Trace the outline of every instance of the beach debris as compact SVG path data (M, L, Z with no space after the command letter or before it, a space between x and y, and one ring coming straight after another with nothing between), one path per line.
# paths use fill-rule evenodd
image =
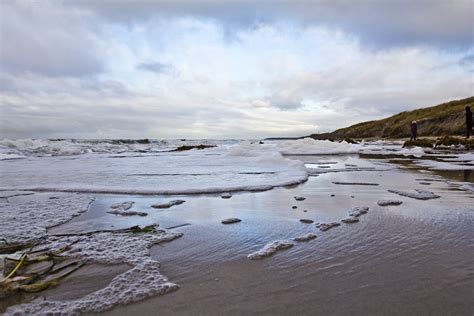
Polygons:
M201 150L205 149L210 148L216 147L216 145L209 145L201 144L199 145L186 145L180 146L173 150L172 151L178 152L182 151L186 151L194 149Z
M232 196L232 194L230 193L224 193L219 196L223 199L230 199Z
M166 227L166 230L169 230L182 227L186 226L190 226L192 224L188 223L183 223L185 224L180 224L168 227Z
M376 203L380 206L397 206L402 204L403 202L404 201L396 200L380 200Z
M3 254L11 254L24 249L32 247L35 244L32 242L9 242L5 239L1 238L0 241L0 255Z
M299 196L298 196L294 196L294 199L297 201L303 201L307 198Z
M411 192L398 190L388 190L388 192L415 199L422 200L427 200L440 198L441 196L438 195L430 191L421 190L419 189L415 189L416 193L415 192Z
M431 185L431 182L419 182L419 184L424 185Z
M183 200L173 200L166 203L159 203L151 205L151 207L159 209L163 209L172 207L173 206L179 205L185 203L185 201Z
M290 241L284 240L278 240L267 244L262 248L259 250L248 255L247 258L251 260L258 260L272 255L278 251L290 248L294 246L294 245L295 244Z
M299 221L303 223L309 224L313 223L313 220L309 219L300 219Z
M294 205L293 207L292 205L292 209L297 209L297 206Z
M307 210L303 210L303 212L307 212Z
M232 224L236 223L241 222L241 219L237 218L226 218L228 219L224 219L220 222L223 224Z
M294 241L299 242L304 242L312 240L318 237L316 235L311 233L307 233L307 234L293 238Z
M369 186L379 186L379 184L378 183L374 183L358 182L344 182L334 181L331 183L338 185L352 185Z
M37 251L32 251L32 246L28 250L22 253L19 258L9 257L4 257L4 276L0 278L0 297L5 297L20 292L33 293L41 291L51 286L57 285L59 281L85 265L79 260L69 259L61 254L70 250L72 243L56 250L45 249Z
M358 217L362 215L367 213L369 211L369 207L353 207L348 211L348 215L352 217Z
M92 231L80 233L65 233L51 234L48 236L59 237L64 237L85 236L92 236L96 234L103 233L127 234L138 234L142 233L157 234L164 233L165 231L159 228L159 224L153 224L142 227L138 225L133 226L128 228L109 230L102 230Z
M332 194L329 196L334 197L335 197L335 194Z
M354 216L349 216L345 218L340 221L347 224L351 223L355 223L359 222L359 218L358 218Z
M320 229L320 231L326 231L334 227L340 226L341 224L337 222L332 222L328 223L316 223L316 227Z
M129 270L117 276L105 287L80 298L62 301L57 301L46 299L39 301L34 301L24 304L11 306L6 311L6 315L43 315L60 313L70 315L76 315L80 313L98 313L110 309L115 306L140 301L152 296L161 295L179 289L178 285L171 282L160 273L160 263L150 257L149 248L154 245L173 240L182 236L182 233L176 233L159 230L155 224L144 227L135 226L118 232L95 233L89 236L80 235L58 238L51 238L46 241L48 249L43 249L42 252L54 251L65 245L71 246L70 250L65 251L59 255L67 259L58 268L69 264L68 260L75 260L81 263L117 264L124 263L132 266ZM68 269L61 272L62 276L76 267L72 265ZM43 282L32 290L43 289ZM52 275L50 279L58 281L56 275ZM4 286L0 285L0 290L4 290ZM46 247L43 243L40 247Z

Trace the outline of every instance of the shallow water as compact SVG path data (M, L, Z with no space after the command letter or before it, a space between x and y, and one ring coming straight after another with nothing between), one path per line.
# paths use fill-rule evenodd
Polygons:
M162 312L166 314L231 314L254 313L277 314L376 314L471 315L474 307L472 296L474 277L473 253L473 231L474 210L471 193L455 190L445 181L434 181L428 186L419 183L421 178L440 179L415 170L385 168L385 171L329 172L310 177L306 183L290 188L279 188L264 192L234 194L231 199L221 199L219 195L175 196L99 196L91 211L56 229L68 231L109 227L126 227L157 222L163 227L191 224L174 229L184 233L184 237L171 243L152 248L152 256L162 263L162 273L182 287L176 292L128 306L112 309L111 314ZM273 240L290 239L309 232L315 233L318 237L312 241L297 244L292 248L260 261L250 261L245 257ZM305 218L323 222L338 221L347 216L347 210L356 206L370 206L369 213L360 217L360 223L342 225L322 233L312 224L302 224L298 219ZM119 217L105 213L108 207L116 201L135 201L134 209L149 212L147 217ZM428 190L440 195L441 199L421 201L389 193L387 189L410 190L414 188ZM331 162L331 168L336 169L342 164L370 165L374 162L349 157L318 157L318 164ZM151 204L176 198L187 200L184 204L163 210L150 209ZM380 207L376 204L379 199L395 199L403 201L401 206ZM358 186L332 184L338 182L377 182L378 186ZM222 225L219 221L229 217L239 217L243 222L231 225ZM293 196L305 196L306 200L297 202Z
M209 315L257 313L274 314L398 315L403 314L438 315L473 315L474 264L473 227L474 218L473 193L462 189L455 181L474 182L470 173L463 171L436 171L414 166L408 157L390 164L387 156L361 160L358 155L304 156L285 156L303 161L311 174L305 183L261 192L235 192L230 199L222 199L219 194L169 195L142 195L94 194L96 199L89 211L60 226L50 229L50 233L69 233L122 228L159 223L161 227L185 233L183 238L151 248L152 257L161 262L161 273L180 286L178 291L126 306L118 306L107 313L116 315L131 314L172 314ZM163 173L156 156L116 158L96 156L92 159L87 156L28 158L21 161L10 161L2 163L2 186L23 186L30 182L60 185L73 181L83 184L91 177L109 185L126 186L131 190L143 180L148 188L154 184L163 185L175 178L172 174L157 177L155 172L143 172L151 166ZM317 239L300 243L271 257L256 261L248 260L247 255L276 240L289 240L307 233L316 233ZM300 223L300 219L312 219L314 223L339 221L347 216L347 210L357 206L370 206L368 214L360 216L360 223L344 224L321 233L313 224ZM272 180L272 173L250 173L247 165L240 176L223 166L209 181L263 181ZM107 213L113 203L135 201L131 209L148 213L146 217L114 215ZM429 190L442 197L438 199L424 201L396 195L387 190L413 191L414 189ZM186 203L166 209L155 209L150 205L182 198ZM377 200L393 199L403 201L401 206L379 207ZM230 225L221 225L221 219L238 217L242 222ZM50 171L61 165L68 172L55 174ZM185 170L180 170L189 180L196 176ZM12 203L26 196L14 196L7 199ZM293 196L304 196L305 201L296 201ZM190 159L188 169L196 172ZM62 286L68 290L68 280ZM113 182L106 183L111 174Z

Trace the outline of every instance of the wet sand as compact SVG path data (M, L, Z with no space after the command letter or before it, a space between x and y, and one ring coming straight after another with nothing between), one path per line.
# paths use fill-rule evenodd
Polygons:
M162 227L185 233L183 238L151 248L151 257L161 262L161 273L180 286L178 291L125 306L118 306L104 314L112 315L148 314L186 315L259 314L352 315L472 315L474 310L473 219L472 193L458 190L444 181L431 181L429 186L420 183L422 178L439 179L435 173L399 169L394 165L383 170L322 173L310 177L306 183L289 188L279 188L259 193L234 193L230 199L222 199L220 195L168 196L139 196L97 195L91 210L50 232L77 232L130 227L158 222ZM307 233L315 233L317 238L307 242L295 242L295 246L262 260L251 261L245 256L276 240L288 240ZM336 169L346 164L377 168L377 164L351 156L320 157L304 157L307 164L326 166ZM346 224L322 232L312 224L300 223L301 218L311 219L315 222L338 222L347 216L347 210L357 206L369 206L369 212L359 218L360 223ZM134 201L132 209L148 212L146 217L124 217L106 213L112 203ZM421 201L389 193L388 189L403 190L428 189L442 197L435 200ZM51 289L51 293L79 293L72 280L74 273L61 286ZM151 204L182 198L186 203L166 209L152 209ZM403 201L403 205L383 207L377 205L377 200L395 199ZM375 183L379 186L339 185L332 182L354 182ZM95 289L108 279L89 278L87 282ZM242 222L230 225L221 225L221 219L237 217ZM306 197L305 201L295 201L294 196Z

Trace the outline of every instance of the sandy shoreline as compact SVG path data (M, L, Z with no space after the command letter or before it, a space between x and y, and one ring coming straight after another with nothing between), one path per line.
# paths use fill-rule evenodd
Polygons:
M472 193L462 191L434 173L409 168L405 170L374 162L377 169L352 172L321 172L300 185L255 193L234 193L230 199L222 199L219 194L183 196L95 195L96 199L88 211L65 224L50 230L50 233L94 231L104 229L116 229L158 222L162 228L175 227L171 231L184 233L182 238L152 247L150 251L151 258L161 263L160 272L181 288L176 291L124 306L118 306L104 313L113 315L136 314L218 315L223 314L358 314L454 314L465 315L472 313L473 303L471 296L474 272L469 252L473 250L469 241L473 239L472 224L474 213L472 206ZM61 285L37 294L52 299L70 299L104 287L113 277L123 272L126 266L103 267L92 264L66 278ZM246 256L274 240L288 240L306 233L316 233L317 239L299 243L266 259L253 261ZM322 232L312 224L301 223L299 219L306 218L318 222L338 222L347 216L347 211L356 206L370 206L368 214L361 216L359 223L347 224ZM367 166L367 160L344 156L305 157L306 165L329 166L334 169L343 165ZM147 210L148 216L122 217L106 213L111 204L133 200L133 210ZM389 193L389 189L407 190L420 189L434 191L441 199L424 201ZM165 209L149 209L153 203L184 198L184 204ZM402 206L378 207L377 202L383 199L403 200ZM472 181L470 174L451 172L450 177L459 181ZM221 225L221 219L238 217L242 222L230 225ZM337 184L357 182L379 184L374 186ZM30 196L17 196L9 200L26 199ZM304 201L295 201L294 196L306 197Z

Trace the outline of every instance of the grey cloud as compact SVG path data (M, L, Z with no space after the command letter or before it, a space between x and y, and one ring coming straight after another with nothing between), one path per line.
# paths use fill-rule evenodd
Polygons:
M144 62L137 65L137 69L151 72L159 74L164 74L177 75L177 70L170 64L163 63L157 62Z
M97 54L97 48L94 31L94 23L90 13L63 7L48 2L38 3L30 1L3 1L0 5L0 70L15 74L34 73L46 76L84 76L98 73L103 70L103 65Z
M462 58L458 61L458 63L460 66L465 68L472 73L473 71L474 73L474 54L470 54L472 55L467 55ZM474 82L474 79L473 80Z
M474 41L473 18L473 2L469 0L448 1L444 0L404 0L394 1L390 0L370 1L325 0L311 1L302 0L258 1L237 0L223 1L203 0L199 1L189 0L174 1L166 0L146 0L135 2L124 0L105 0L101 1L83 0L71 0L64 3L89 9L112 21L120 23L132 23L157 17L182 16L194 16L215 19L228 28L241 27L247 28L263 23L272 23L280 21L292 21L303 24L325 26L343 30L361 39L370 46L375 48L422 44L441 46L464 47L472 46Z

